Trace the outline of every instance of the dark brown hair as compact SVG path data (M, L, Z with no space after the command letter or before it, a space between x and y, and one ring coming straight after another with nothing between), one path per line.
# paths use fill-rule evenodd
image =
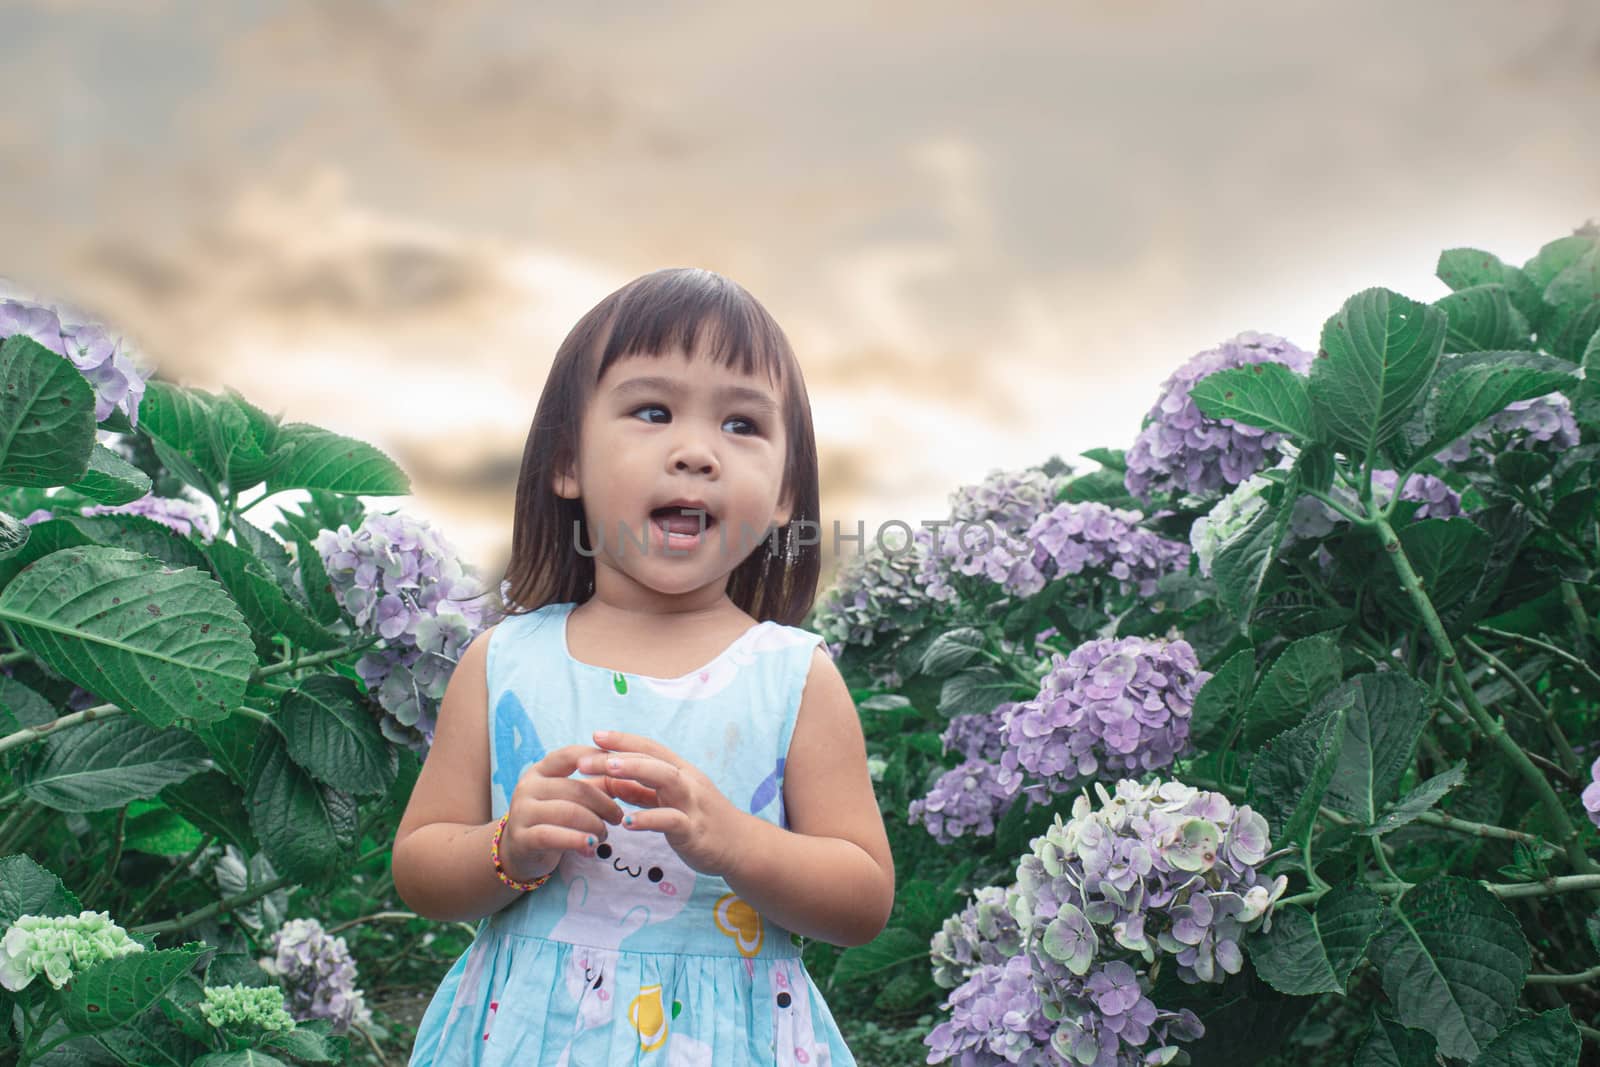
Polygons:
M742 287L715 272L695 268L661 269L633 280L606 297L578 321L558 349L527 438L517 484L511 552L505 575L503 614L522 614L554 602L582 602L593 596L595 565L581 500L564 499L553 490L556 472L575 462L583 413L605 371L620 358L636 355L660 357L682 352L751 374L761 371L780 388L787 449L780 499L792 492L791 520L764 539L728 576L728 597L756 620L798 625L811 609L821 571L818 466L809 402L800 368L785 334L764 307ZM579 551L572 533L581 528L584 551ZM812 543L801 543L800 530L810 531Z

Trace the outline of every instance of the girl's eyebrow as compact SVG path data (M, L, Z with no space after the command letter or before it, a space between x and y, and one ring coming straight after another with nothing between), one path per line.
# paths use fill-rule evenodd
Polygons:
M655 392L664 393L676 397L685 392L685 387L675 380L658 376L634 377L619 384L612 389L613 396L624 396L636 393ZM770 415L776 415L777 405L769 393L743 386L720 386L713 391L719 399L737 401Z

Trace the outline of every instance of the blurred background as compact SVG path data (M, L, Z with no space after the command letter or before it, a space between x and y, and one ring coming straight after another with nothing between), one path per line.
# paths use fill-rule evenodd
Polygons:
M391 502L437 522L473 564L497 569L509 540L513 483L525 434L555 349L580 314L628 279L662 266L697 265L728 274L761 299L790 334L807 378L822 464L824 526L942 519L950 490L988 472L1130 443L1163 378L1189 356L1245 329L1280 333L1306 349L1347 295L1375 284L1428 300L1446 292L1431 272L1442 248L1473 244L1517 263L1600 211L1600 6L1591 0L1448 0L1240 3L808 4L803 19L764 4L530 5L509 0L177 3L163 0L6 0L0 11L0 275L4 292L59 304L120 330L165 377L204 389L236 388L259 407L377 443L411 473L416 496Z

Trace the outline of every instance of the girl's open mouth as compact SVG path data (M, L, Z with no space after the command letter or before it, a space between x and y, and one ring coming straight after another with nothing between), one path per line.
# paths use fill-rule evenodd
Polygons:
M650 524L653 530L652 539L656 547L681 551L695 548L705 539L705 535L716 523L715 518L700 509L687 509L676 506L655 509L650 515Z

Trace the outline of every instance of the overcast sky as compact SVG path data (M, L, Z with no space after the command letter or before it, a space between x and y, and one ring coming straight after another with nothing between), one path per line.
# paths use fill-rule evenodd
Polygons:
M167 377L208 389L233 386L262 407L374 441L412 473L417 496L399 503L439 522L473 562L494 565L507 541L514 469L553 351L578 317L617 285L659 266L698 265L730 275L763 301L792 337L807 379L822 459L824 522L939 519L949 490L999 468L1131 441L1163 378L1187 357L1246 328L1280 333L1306 348L1347 295L1374 284L1430 300L1444 291L1431 272L1442 248L1473 244L1517 262L1600 212L1600 4L1577 0L1215 3L1114 1L1066 4L563 5L481 2L210 3L8 0L0 14L0 276L12 291L83 309L125 333Z

